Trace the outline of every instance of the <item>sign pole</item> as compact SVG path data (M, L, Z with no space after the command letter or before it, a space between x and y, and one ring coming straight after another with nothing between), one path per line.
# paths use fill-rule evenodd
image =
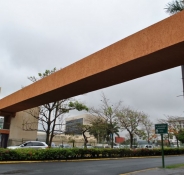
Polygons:
M165 124L155 124L155 134L161 134L161 147L162 151L161 149L162 153L162 167L165 168L164 155L163 139L163 134L167 134L168 132L168 124L167 123Z
M163 141L163 134L161 134L161 138L162 152L162 167L165 168L164 155Z

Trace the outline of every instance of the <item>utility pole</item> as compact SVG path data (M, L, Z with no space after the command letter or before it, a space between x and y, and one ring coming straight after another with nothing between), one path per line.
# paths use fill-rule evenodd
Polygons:
M181 65L182 77L183 89L183 95L182 93L184 99L184 65Z

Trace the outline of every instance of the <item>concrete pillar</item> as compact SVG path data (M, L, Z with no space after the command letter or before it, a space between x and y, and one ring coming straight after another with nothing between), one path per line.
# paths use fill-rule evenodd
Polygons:
M32 116L26 112L24 111L20 111L22 112L17 112L15 116L11 118L10 130L8 144L11 145L17 145L22 143L22 141L35 140L37 139L38 121L37 119L36 119ZM38 108L34 108L35 111L38 115Z
M0 147L5 148L6 148L8 143L9 133L8 132L6 133L5 131L3 134L2 132L0 136L1 138ZM9 115L5 116L4 119L3 130L6 129L4 130L9 130L10 128L11 116Z
M7 147L9 134L2 134L0 135L1 137L0 147L5 148Z

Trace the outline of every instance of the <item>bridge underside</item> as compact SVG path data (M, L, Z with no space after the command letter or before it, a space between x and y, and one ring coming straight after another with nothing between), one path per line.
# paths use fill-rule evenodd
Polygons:
M184 11L183 11L149 27L103 49L59 71L43 79L20 90L0 100L0 115L8 112L13 113L35 107L46 103L71 97L107 87L121 83L144 76L168 69L184 64L184 23L180 21L184 21Z

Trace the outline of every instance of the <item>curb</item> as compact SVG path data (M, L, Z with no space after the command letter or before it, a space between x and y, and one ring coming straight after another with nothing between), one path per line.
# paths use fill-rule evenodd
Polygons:
M121 175L133 175L134 174L143 172L153 170L158 168L148 168L150 169L146 169L137 171L129 172L130 173L119 174Z
M90 161L94 161L109 160L117 160L132 159L136 159L151 158L160 158L163 156L144 156L142 157L130 157L114 158L98 158L94 159L96 158L92 159L81 159L65 160L39 160L35 161L37 160L30 161L32 160L24 161L0 161L0 164L11 164L26 163L40 163L55 162L75 162ZM171 156L177 156L175 155L168 155ZM178 156L180 156L179 154Z
M11 164L26 163L39 163L46 162L44 163L49 162L75 162L90 161L94 161L109 160L117 160L132 159L136 159L151 158L157 158L162 156L150 156L148 157L131 157L115 158L100 158L96 159L98 158L94 159L81 159L65 160L41 160L35 161L37 160L29 161L0 161L0 164Z

